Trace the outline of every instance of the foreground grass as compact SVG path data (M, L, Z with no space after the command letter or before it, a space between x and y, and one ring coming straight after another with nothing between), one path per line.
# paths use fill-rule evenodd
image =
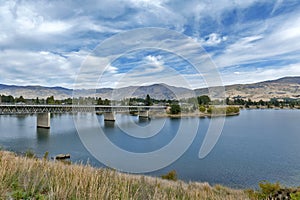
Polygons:
M51 162L44 159L39 159L17 156L10 152L0 151L0 199L94 199L151 199L197 199L224 200L248 199L248 195L241 190L234 190L218 185L212 187L206 183L186 183L179 181L169 181L151 177L136 175L130 175L121 173L108 169L96 169L89 166L75 165L69 165L59 162Z

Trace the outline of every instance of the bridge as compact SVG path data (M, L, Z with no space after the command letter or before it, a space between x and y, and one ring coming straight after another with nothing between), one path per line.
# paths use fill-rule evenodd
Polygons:
M115 121L115 112L127 112L131 111L140 113L138 117L149 118L149 110L162 110L166 109L166 106L121 106L99 105L27 105L18 104L14 105L0 105L0 115L19 114L37 114L37 127L44 128L50 128L50 113L104 113L104 121Z

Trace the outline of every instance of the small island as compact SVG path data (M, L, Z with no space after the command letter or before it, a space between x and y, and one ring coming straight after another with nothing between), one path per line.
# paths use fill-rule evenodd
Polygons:
M240 106L236 105L228 106L229 105L224 105L224 101L212 101L209 96L205 95L201 95L203 96L199 96L195 99L191 98L186 100L182 100L182 102L174 102L169 105L168 106L165 114L154 114L154 116L169 117L175 118L188 117L213 117L234 116L239 115L240 111Z
M240 108L237 106L199 106L199 109L193 112L181 112L179 105L170 105L172 106L168 107L167 112L164 114L155 114L152 116L157 117L169 117L173 118L192 117L199 117L203 118L206 117L218 117L231 116L235 116L240 114Z

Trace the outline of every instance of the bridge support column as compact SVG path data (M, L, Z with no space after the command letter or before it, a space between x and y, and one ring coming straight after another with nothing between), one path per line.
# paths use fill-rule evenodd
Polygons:
M115 121L115 112L104 112L104 121Z
M37 127L40 128L45 128L49 129L50 127L50 113L38 113L37 116Z
M149 113L149 111L147 110L145 111L139 111L139 118L150 118Z

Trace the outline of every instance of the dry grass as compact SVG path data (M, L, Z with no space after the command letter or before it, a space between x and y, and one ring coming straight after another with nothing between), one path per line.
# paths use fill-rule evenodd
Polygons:
M44 159L38 159L21 157L9 152L4 151L0 151L0 199L94 199L140 199L144 200L149 199L199 199L222 200L226 199L231 200L243 199L248 199L247 195L241 190L233 190L219 185L212 187L206 183L186 183L179 181L169 181L158 178L149 177L137 175L132 175L120 173L109 169L96 169L89 166L73 165L69 165L59 162L51 162Z

